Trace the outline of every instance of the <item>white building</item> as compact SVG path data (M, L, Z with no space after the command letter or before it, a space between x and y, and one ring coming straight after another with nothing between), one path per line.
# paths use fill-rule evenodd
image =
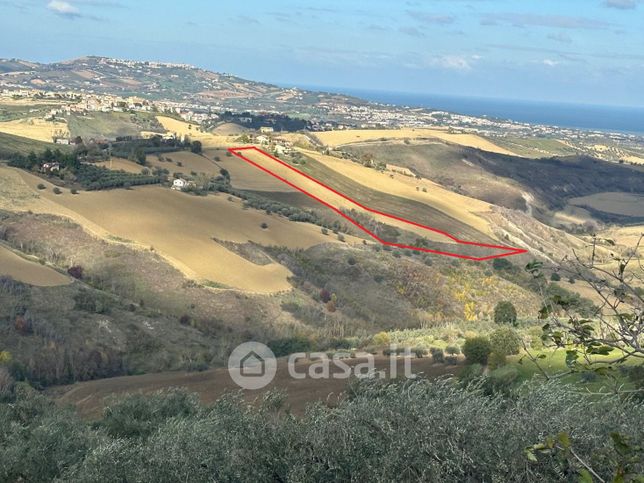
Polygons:
M270 139L268 136L262 135L260 135L255 138L256 143L264 145L268 145L270 143Z
M172 187L173 190L182 190L186 188L190 185L190 182L182 178L176 178L178 179L174 179Z

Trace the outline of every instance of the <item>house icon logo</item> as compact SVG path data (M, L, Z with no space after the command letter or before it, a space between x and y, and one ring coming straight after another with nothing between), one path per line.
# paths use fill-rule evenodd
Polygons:
M254 351L250 351L240 362L240 374L244 376L252 376L261 377L265 375L266 365L265 360L258 354Z
M273 353L270 348L263 344L255 342L246 342L236 347L231 354L228 360L228 368L231 379L238 385L245 389L259 389L264 387L271 382L275 375L277 368L277 362Z

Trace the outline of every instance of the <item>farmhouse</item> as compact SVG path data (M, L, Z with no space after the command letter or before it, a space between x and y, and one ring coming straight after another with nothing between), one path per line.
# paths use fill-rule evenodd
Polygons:
M270 143L270 139L268 136L262 135L260 135L255 138L255 139L258 144L267 145Z
M47 173L60 171L60 164L56 162L45 162L41 167L41 171Z
M261 127L260 128L260 132L263 133L270 133L274 132L274 128L273 127L263 126Z
M172 187L173 190L182 190L186 188L190 185L190 182L182 178L176 178L178 179L174 179Z

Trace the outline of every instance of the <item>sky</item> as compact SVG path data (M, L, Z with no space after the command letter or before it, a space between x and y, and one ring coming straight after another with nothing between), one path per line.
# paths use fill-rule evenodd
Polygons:
M644 106L644 0L331 0L311 2L288 0L137 0L0 0L0 57L49 62L89 55L186 63L251 79L284 85L313 86L448 95L612 105Z

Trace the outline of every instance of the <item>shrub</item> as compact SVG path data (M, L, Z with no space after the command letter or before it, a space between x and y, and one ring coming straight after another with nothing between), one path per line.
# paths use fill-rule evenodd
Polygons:
M83 267L79 265L75 265L75 266L70 267L67 271L69 275L76 279L77 279L81 280L83 277L84 271Z
M489 337L492 351L506 356L518 354L522 346L522 340L520 335L515 330L510 327L500 327L491 333Z
M466 339L462 349L464 355L468 364L477 363L483 365L487 364L489 354L491 353L491 346L489 340L483 336L478 336L476 337Z
M59 194L63 193L62 192L59 187L54 187L53 189L53 193L58 195Z
M488 365L491 369L495 369L504 366L507 362L507 358L506 354L502 352L492 351L488 358Z
M561 280L561 276L556 272L553 272L550 277L550 280L553 281L559 281Z
M512 263L505 258L495 258L492 263L493 268L496 270L508 270L512 268L514 268L513 267Z
M276 357L284 356L299 352L308 352L314 349L312 341L305 337L301 336L295 336L295 337L276 339L268 342L268 346L273 352Z
M457 355L461 352L459 347L458 346L450 345L448 346L447 346L445 350L447 354L453 355Z
M179 323L184 326L187 326L191 324L191 317L187 314L183 314L179 319Z
M324 303L326 303L330 301L332 297L330 292L326 289L322 289L319 294L320 300Z
M494 319L495 323L499 324L503 324L516 325L517 319L517 314L516 310L514 306L511 302L507 301L501 301L495 306L494 313Z
M20 334L25 336L33 333L33 327L30 319L25 316L20 315L15 318L14 325L15 330Z
M486 391L489 393L501 393L506 394L510 392L519 378L519 372L515 367L509 366L503 366L491 371L486 381Z
M530 339L530 347L533 349L539 350L544 348L544 345L542 337L543 335L543 329L539 326L533 326L528 329L528 335Z
M73 188L70 190L71 194L75 195L78 194L78 190L74 188Z
M266 222L262 222L264 223L260 223L262 224L260 225L262 229L266 229L268 228L268 224Z
M430 350L431 356L432 354L432 359L434 363L442 363L445 361L444 352L441 348L433 347L431 347Z
M41 190L45 190L46 188L46 187L43 183L39 183L37 186L37 189Z
M455 355L449 355L445 357L445 363L448 365L454 365L458 364L458 357Z
M417 358L421 358L425 357L428 353L428 350L424 348L416 347L417 348L413 348L412 351Z
M460 372L459 377L459 381L465 386L480 379L483 375L484 371L484 368L481 364L475 363L469 364Z
M380 347L385 346L389 346L391 343L390 335L386 332L383 331L378 333L374 335L372 339L372 343L376 346Z

